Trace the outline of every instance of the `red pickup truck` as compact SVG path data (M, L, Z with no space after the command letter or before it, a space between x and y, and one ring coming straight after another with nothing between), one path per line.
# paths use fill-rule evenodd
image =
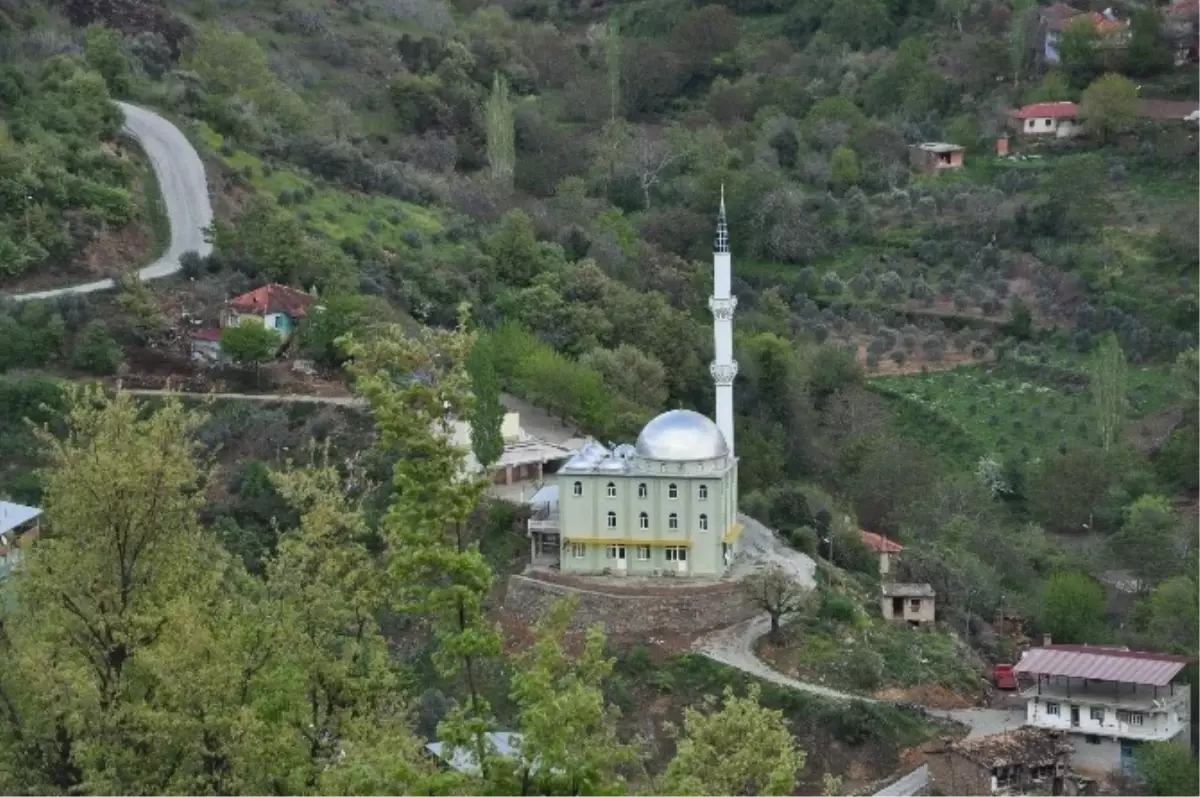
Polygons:
M993 671L993 682L996 688L1002 690L1016 690L1018 687L1015 675L1013 671L1014 665L1008 664L995 664Z

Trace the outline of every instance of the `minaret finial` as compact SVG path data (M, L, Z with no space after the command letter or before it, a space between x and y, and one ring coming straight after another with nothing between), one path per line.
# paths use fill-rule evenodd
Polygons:
M724 186L722 182L721 187L721 193L719 210L717 224L717 231L714 252L719 253L730 253L728 229L724 196Z

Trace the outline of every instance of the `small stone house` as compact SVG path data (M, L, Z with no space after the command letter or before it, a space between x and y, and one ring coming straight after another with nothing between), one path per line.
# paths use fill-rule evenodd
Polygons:
M881 576L886 577L891 573L893 562L903 550L903 546L877 533L863 530L860 535L864 547L878 555L879 559L879 571Z
M965 147L943 142L926 142L914 145L910 149L910 161L914 169L923 173L934 173L947 170L955 170L963 168L964 162Z
M1042 794L1049 795L1076 794L1075 781L1069 776L1068 761L1072 748L1061 733L1034 728L1022 727L1011 731L953 742L936 743L925 750L931 781L938 793L978 797L1009 794L1032 795Z
M1058 102L1037 103L1025 106L1010 113L1010 122L1020 135L1028 137L1045 137L1066 138L1076 135L1081 129L1078 112L1078 107L1074 102L1062 101Z
M930 584L898 583L884 583L881 588L882 593L881 602L882 615L885 620L896 622L904 622L914 626L935 622L935 592Z

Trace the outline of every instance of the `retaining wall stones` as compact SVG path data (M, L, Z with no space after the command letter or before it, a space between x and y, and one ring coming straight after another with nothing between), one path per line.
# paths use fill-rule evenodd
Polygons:
M576 596L579 604L571 625L574 630L583 630L599 623L609 635L634 635L655 633L687 634L703 632L737 623L761 613L747 598L738 583L725 583L692 588L678 587L649 594L621 594L619 587L606 587L601 591L547 581L524 575L511 575L508 579L504 610L532 626L551 604L568 595Z

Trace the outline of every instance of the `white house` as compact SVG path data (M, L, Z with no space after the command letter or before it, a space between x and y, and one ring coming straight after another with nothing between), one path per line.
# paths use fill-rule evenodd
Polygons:
M496 485L509 485L522 482L541 482L547 465L565 460L573 454L570 449L550 443L530 435L521 428L519 413L507 412L502 420L501 431L504 447L501 457L493 466L495 470L493 480ZM450 435L455 445L466 451L465 469L470 473L479 473L482 469L472 450L471 426L468 421L455 420L451 422Z
M1134 749L1144 742L1175 741L1190 744L1189 707L1189 687L1177 680L1189 661L1186 657L1093 646L1047 645L1027 652L1013 670L1023 681L1031 684L1020 693L1026 700L1026 726L1066 731L1074 747L1072 766L1084 773L1100 777L1112 771L1132 769Z
M1010 119L1014 128L1023 136L1049 136L1063 138L1075 135L1081 130L1078 115L1078 108L1074 102L1060 102L1038 103L1025 106L1010 113Z

